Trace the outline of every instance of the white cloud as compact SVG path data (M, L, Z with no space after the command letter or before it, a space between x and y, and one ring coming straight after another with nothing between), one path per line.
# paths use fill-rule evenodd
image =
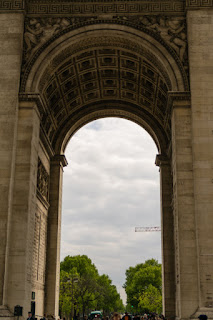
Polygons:
M159 233L134 233L134 226L158 226L160 222L160 204L159 175L158 168L154 165L157 149L151 137L141 128L135 124L123 119L108 118L92 122L79 130L71 140L66 150L66 154L69 164L64 173L62 224L62 237L61 260L67 255L85 254L89 256L98 268L99 272L108 274L121 293L123 299L125 299L125 294L122 286L125 280L125 270L129 267L153 257L159 260L161 255L160 248L161 242Z

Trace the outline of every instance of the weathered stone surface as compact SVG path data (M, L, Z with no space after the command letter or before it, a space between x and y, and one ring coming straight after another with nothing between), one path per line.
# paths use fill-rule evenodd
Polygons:
M161 177L162 244L164 309L166 316L178 319L196 318L199 313L205 313L213 320L213 229L212 224L213 158L213 53L213 0L131 0L127 1L115 0L96 1L90 0L73 1L47 0L1 0L0 5L0 69L0 222L0 306L0 318L11 318L14 305L23 305L24 318L30 308L32 291L36 296L36 313L39 317L46 313L58 317L59 269L62 178L65 161L63 154L70 137L81 127L92 120L109 116L123 117L139 124L151 134L160 152L156 162L160 167ZM18 91L21 104L18 109Z
M35 237L34 228L35 230L36 194L37 170L40 120L37 108L35 103L23 103L19 105L17 133L17 149L15 161L15 171L14 186L12 209L10 220L10 231L8 240L9 244L6 266L8 276L6 286L5 284L4 298L5 304L13 311L15 305L23 306L23 313L27 314L31 301L32 283L31 283L33 259L33 245Z
M15 15L7 13L0 13L0 45L1 49L0 58L0 67L1 71L0 80L0 161L1 165L0 172L0 241L1 244L0 249L0 305L5 303L3 295L4 287L7 276L7 270L5 267L8 251L8 239L10 232L10 225L11 205L14 181L14 158L16 146L16 136L18 101L18 96L20 75L22 52L23 26L24 19L22 14L17 14Z
M199 275L200 303L196 315L200 312L207 312L211 318L213 315L213 296L212 292L213 284L212 280L213 276L212 269L213 258L212 242L213 244L212 222L211 224L213 206L212 197L213 186L212 181L213 172L212 161L213 152L212 147L213 140L212 129L213 123L211 117L213 102L212 86L213 84L213 57L212 53L213 47L213 36L211 31L213 26L213 11L209 9L204 10L189 11L187 16L188 22L189 52L191 83L192 109L192 142L194 181L195 210L196 222L197 244Z

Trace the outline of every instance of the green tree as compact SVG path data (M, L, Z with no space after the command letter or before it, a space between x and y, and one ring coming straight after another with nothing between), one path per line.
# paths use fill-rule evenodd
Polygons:
M108 313L112 311L123 312L125 308L124 307L122 300L120 297L120 295L117 291L117 290L116 286L112 285L112 282L108 275L103 274L103 275L99 277L98 282L100 286L101 290L101 294L98 300L98 308L103 310L103 312L107 314Z
M145 263L139 264L134 267L130 267L126 272L126 281L124 285L125 290L127 295L127 307L129 311L136 312L143 312L140 302L141 298L148 289L150 284L151 285L156 288L161 294L162 288L161 265L154 259L145 261Z
M59 303L60 311L68 317L69 315L71 318L71 313L74 308L76 301L76 288L74 280L77 279L78 275L76 271L75 274L73 269L71 273L67 272L63 270L61 270L60 275L60 290Z
M105 311L123 311L124 309L123 303L117 290L108 276L104 275L100 276L97 269L90 259L85 255L79 256L67 256L61 263L60 298L60 311L68 316L72 316L72 311L85 313L86 309L88 311L92 309L101 309Z
M93 277L89 274L87 275L83 275L79 280L77 288L78 305L79 305L84 317L86 309L91 309L96 308L97 302L97 301L101 295L101 288L99 284L98 283L98 275L97 277Z
M66 313L70 306L70 309L75 311L78 309L84 314L86 308L92 308L95 306L95 302L97 298L100 294L100 289L98 285L97 280L99 276L97 269L90 259L86 255L78 256L67 256L61 263L61 273L66 272L67 279L69 284L66 291L61 294L60 298L62 310L64 313L66 305ZM64 287L63 283L61 283L61 287ZM73 279L77 279L74 283Z
M98 275L98 271L94 264L92 263L91 259L86 256L87 255L81 255L71 256L67 255L61 263L60 266L61 270L71 273L73 272L71 271L77 272L80 276L89 274L93 276L97 276Z
M150 284L146 290L144 292L139 298L139 308L145 312L155 312L159 314L162 313L162 295L159 289L158 289Z

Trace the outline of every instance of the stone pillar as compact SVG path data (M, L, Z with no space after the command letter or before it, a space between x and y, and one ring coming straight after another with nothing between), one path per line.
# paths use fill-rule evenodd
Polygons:
M172 126L172 158L173 180L173 193L175 244L175 257L176 279L176 319L188 319L196 310L198 306L198 277L197 254L196 223L194 205L194 191L193 168L192 147L191 136L192 132L191 125L191 119L190 96L180 93L178 96L173 95Z
M10 219L12 199L14 178L14 169L16 145L17 116L18 114L18 96L21 66L24 17L23 13L3 13L0 8L0 46L1 50L0 55L0 127L0 161L1 165L0 176L0 305L4 304L4 299L3 294L5 282L4 280L7 260L8 244L7 245L10 225L9 227L8 220ZM1 315L1 307L0 309L0 317ZM5 8L7 5L5 2Z
M28 312L31 308L31 293L32 289L31 282L31 274L33 255L34 225L36 205L37 174L39 139L40 125L40 119L36 104L28 101L28 102L20 102L18 117L17 140L17 148L15 166L15 175L13 199L12 211L10 219L10 226L8 244L8 257L6 266L4 300L4 304L9 306L10 310L14 310L14 305L19 305L23 306L24 317L26 317Z
M160 168L161 199L161 222L162 238L161 236L162 244L162 279L163 289L162 287L163 295L163 313L166 318L171 318L175 317L175 268L174 241L174 224L173 220L172 199L173 190L172 182L172 178L171 165L169 159L165 156L161 155L157 155L156 159L156 163Z
M188 36L190 71L190 76L192 112L192 142L193 160L194 182L195 208L195 212L197 224L196 230L197 234L198 250L199 272L198 278L199 284L199 307L194 317L196 318L198 314L203 313L207 314L211 318L213 318L213 217L213 122L213 12L212 1L203 1L198 4L195 11L193 8L193 3L189 6L187 14Z
M48 222L47 245L47 262L46 281L45 304L45 313L48 315L52 315L57 318L59 310L59 292L60 270L60 252L61 230L61 219L62 197L62 189L63 167L67 165L66 159L64 155L55 155L51 161L50 172L50 191L49 200L50 206L48 216Z

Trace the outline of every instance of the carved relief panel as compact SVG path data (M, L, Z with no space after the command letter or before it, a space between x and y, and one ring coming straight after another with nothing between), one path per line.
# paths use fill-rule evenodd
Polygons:
M27 18L25 22L25 32L24 36L25 44L25 52L24 59L27 61L33 54L36 50L49 40L62 32L67 32L73 28L80 27L82 23L95 23L95 21L98 23L106 22L111 23L123 23L127 22L132 23L133 27L139 28L141 27L151 31L163 39L177 54L182 62L186 65L187 56L186 51L187 44L186 25L186 21L184 16L148 15L137 15L131 16L130 15L124 16L121 15L117 16L112 16L109 18L104 20L97 16L83 17L65 17L57 18L59 17L45 18Z
M44 200L46 200L48 203L49 193L49 176L45 168L40 159L38 159L38 163L37 180L37 190L40 196L42 196Z
M42 210L37 207L36 213L35 216L34 233L33 250L32 273L32 281L34 288L39 289L43 289L44 287L45 281L46 259L46 255L47 233L47 215L45 210L46 209Z

